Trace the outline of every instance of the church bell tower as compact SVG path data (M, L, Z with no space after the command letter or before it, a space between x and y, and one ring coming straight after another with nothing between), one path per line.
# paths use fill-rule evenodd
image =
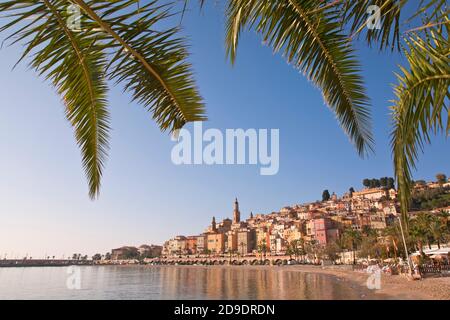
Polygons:
M211 230L214 232L217 232L217 227L215 217L213 217L212 220L211 226Z
M240 222L240 217L239 204L237 198L235 200L233 214L233 223L235 224Z

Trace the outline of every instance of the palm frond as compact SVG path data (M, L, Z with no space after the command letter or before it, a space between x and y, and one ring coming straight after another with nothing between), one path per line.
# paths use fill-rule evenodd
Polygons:
M20 61L33 52L31 66L41 75L52 82L62 97L66 108L66 116L74 128L77 142L81 150L83 166L89 182L89 194L92 199L99 195L102 173L108 150L109 126L109 114L106 101L107 89L104 72L106 64L106 58L102 48L98 43L93 32L86 30L83 36L69 29L66 22L67 18L66 1L44 0L42 2L30 1L9 1L0 5L0 12L9 13L15 20L3 26L0 31L4 31L14 26L16 21L22 21L31 16L35 16L29 24L14 34L16 38L15 42L23 40L28 42Z
M423 149L425 143L430 144L430 133L436 134L443 129L448 137L450 126L450 115L447 110L450 97L450 45L447 39L450 29L448 25L428 30L427 37L423 38L416 34L412 34L405 40L408 49L405 53L410 69L401 68L401 74L397 75L399 83L395 88L396 99L393 108L393 130L391 136L391 147L393 152L395 173L398 185L402 213L406 222L406 215L408 211L411 192L412 171L419 154ZM447 125L443 125L445 121L445 112L447 112Z
M400 32L400 21L402 9L409 0L376 0L372 1L362 0L345 0L342 5L342 21L343 25L349 24L351 32L353 36L361 34L364 29L367 43L370 45L375 42L379 43L380 49L390 48L391 50L400 49ZM374 5L380 8L380 23L381 29L376 28L372 29L367 28L369 9L369 7Z
M117 82L125 84L125 89L131 92L134 100L148 108L162 130L168 130L172 131L182 127L188 122L206 120L203 102L195 85L191 70L191 66L186 60L188 53L183 40L174 36L179 32L179 28L172 28L162 31L148 32L155 29L154 26L171 15L166 5L158 5L156 1L152 1L143 6L135 7L136 0L93 1L90 5L81 0L72 0L82 8L85 12L104 32L104 39L115 43L114 50L114 55L110 62L110 70L109 77Z
M368 44L378 43L380 50L388 49L397 50L401 50L402 31L402 27L409 23L416 22L416 26L413 29L418 31L424 29L423 26L433 25L442 21L448 14L447 0L375 0L371 1L363 0L345 0L339 2L342 13L342 23L343 27L349 25L353 37L364 33ZM370 12L369 7L374 5L380 8L380 28L369 29L367 24L370 20L368 19ZM409 17L405 17L404 9L408 6L415 9L415 13ZM403 16L405 21L400 21Z
M418 9L416 10L415 14L410 17L406 22L409 22L416 18L420 17L424 25L434 23L434 21L440 21L444 20L449 14L449 10L447 0L420 0L417 6Z
M11 0L0 3L1 18L6 20L0 27L0 33L8 31L12 32L5 38L13 44L25 42L25 48L18 62L31 57L31 66L41 75L52 82L64 100L67 117L75 129L75 135L82 154L82 160L89 184L89 193L92 199L98 196L104 164L107 157L109 134L109 113L107 107L107 79L111 79L121 84L132 93L134 100L146 107L163 131L168 129L172 131L180 128L187 122L205 119L204 105L196 87L192 74L190 64L186 62L188 54L184 40L176 37L179 30L175 28L167 28L161 31L161 21L171 16L168 3L161 5L156 0L139 7L139 0L110 0L92 1L73 0L69 1L57 0L34 1L30 0ZM70 29L67 24L69 18L68 5L77 4L84 14L82 18L82 30L75 31Z
M317 1L311 0L282 0L278 1L262 0L230 0L227 8L226 37L227 54L234 64L240 35L245 27L254 27L263 37L264 41L271 45L275 52L282 51L287 60L300 70L321 89L326 103L335 113L342 126L354 144L360 155L364 155L368 151L373 149L373 139L371 133L369 102L365 92L362 79L359 74L360 66L346 37L342 32L338 20L339 11L332 7L322 10L317 10Z

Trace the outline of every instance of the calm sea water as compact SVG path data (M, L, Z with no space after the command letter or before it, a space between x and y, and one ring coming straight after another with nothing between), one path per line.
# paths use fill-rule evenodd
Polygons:
M87 266L76 269L63 267L9 268L0 268L0 299L372 299L377 298L369 290L331 276L293 271L286 267L263 268L229 267L173 266ZM81 289L76 289L79 284Z

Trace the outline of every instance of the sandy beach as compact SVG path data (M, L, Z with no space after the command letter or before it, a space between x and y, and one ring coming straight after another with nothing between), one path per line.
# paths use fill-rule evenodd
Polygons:
M383 274L381 281L381 289L373 291L378 295L382 295L391 299L410 299L433 300L450 300L450 277L428 277L421 280L412 281L400 275L396 275L392 276ZM321 273L336 276L342 281L356 282L359 286L365 286L369 275L365 273L357 271L347 270L337 267L304 266L301 265L284 267L292 270L297 270L302 272Z
M390 275L382 274L380 288L372 290L367 289L367 281L370 275L362 271L353 271L351 266L328 266L324 267L320 266L303 265L283 266L253 266L249 265L243 266L215 266L176 266L176 268L225 268L223 269L231 268L253 270L267 269L276 272L284 272L282 271L322 274L335 277L339 281L344 283L348 282L348 286L358 291L361 295L361 299L369 299L406 300L450 300L450 277L427 277L421 280L410 280L402 275Z

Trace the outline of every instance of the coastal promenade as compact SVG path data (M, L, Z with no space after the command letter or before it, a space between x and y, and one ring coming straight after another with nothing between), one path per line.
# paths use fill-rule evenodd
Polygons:
M264 257L248 256L239 257L233 256L232 257L222 256L200 257L172 257L160 258L146 259L146 263L161 265L193 265L197 264L206 265L280 265L284 265L297 262L292 256L268 256Z

